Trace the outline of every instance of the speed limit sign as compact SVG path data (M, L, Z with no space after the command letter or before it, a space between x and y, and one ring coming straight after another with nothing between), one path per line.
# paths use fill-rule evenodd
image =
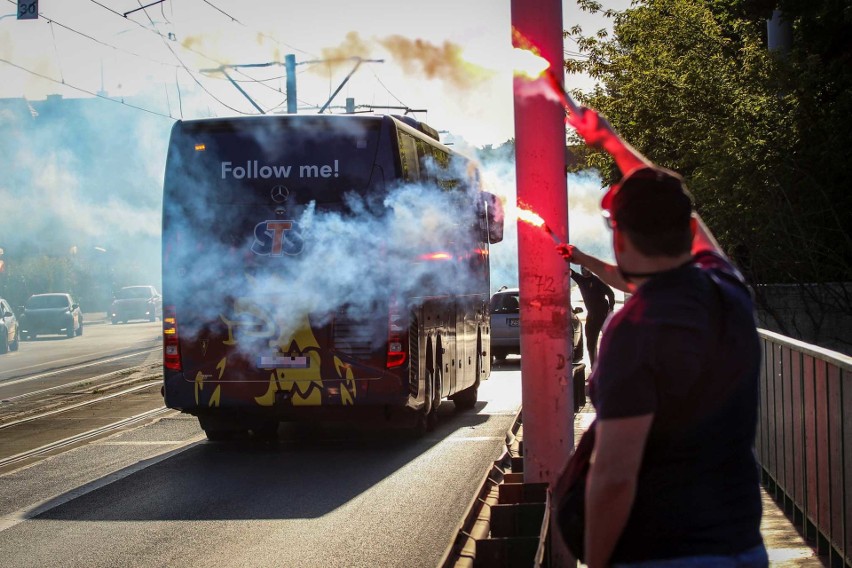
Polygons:
M38 0L18 0L18 4L17 19L19 20L38 19Z

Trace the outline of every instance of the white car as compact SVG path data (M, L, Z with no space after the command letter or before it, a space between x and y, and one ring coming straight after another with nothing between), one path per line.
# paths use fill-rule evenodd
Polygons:
M152 322L158 319L162 319L162 298L154 286L143 285L143 286L127 286L117 292L111 305L109 314L112 324L134 320L147 320Z
M8 302L4 299L0 298L0 355L11 351L17 351L19 344L19 328L17 320Z

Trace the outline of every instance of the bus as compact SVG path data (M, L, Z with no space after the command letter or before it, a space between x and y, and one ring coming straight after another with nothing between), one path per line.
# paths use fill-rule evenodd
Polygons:
M178 121L172 128L164 180L162 232L164 379L165 406L196 416L209 440L225 439L250 432L254 436L275 438L281 421L376 420L404 426L419 434L434 428L442 399L452 400L458 409L474 408L480 384L491 372L489 301L490 281L489 246L503 239L503 213L499 198L483 189L475 163L440 142L436 130L409 117L386 115L270 115Z

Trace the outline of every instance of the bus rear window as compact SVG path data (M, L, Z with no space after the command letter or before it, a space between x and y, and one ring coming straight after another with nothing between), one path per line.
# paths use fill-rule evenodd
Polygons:
M313 201L319 204L339 202L346 192L362 193L371 184L381 125L380 121L340 122L306 118L297 120L275 121L248 121L225 123L183 123L181 135L173 138L165 184L175 192L187 191L202 194L221 204L241 204L268 203L273 192L273 200L304 204Z

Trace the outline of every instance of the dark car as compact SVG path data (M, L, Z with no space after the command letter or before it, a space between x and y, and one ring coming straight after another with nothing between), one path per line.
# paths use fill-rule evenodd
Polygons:
M491 336L491 353L498 362L503 360L510 354L521 355L520 340L520 311L519 288L508 288L504 286L493 295L490 302ZM581 407L585 400L585 365L583 361L584 342L581 323L578 314L584 310L579 307L575 307L572 314L573 344L573 358L572 365L574 389L575 411Z
M162 297L153 286L144 285L124 287L116 293L109 312L112 324L134 320L146 320L152 322L162 318Z
M79 306L72 298L70 294L64 293L35 294L28 299L19 318L20 330L20 336L25 339L34 339L40 334L62 334L70 338L83 334L83 316Z
M6 354L9 350L16 351L19 345L19 325L17 320L8 303L5 299L0 298L0 354Z

